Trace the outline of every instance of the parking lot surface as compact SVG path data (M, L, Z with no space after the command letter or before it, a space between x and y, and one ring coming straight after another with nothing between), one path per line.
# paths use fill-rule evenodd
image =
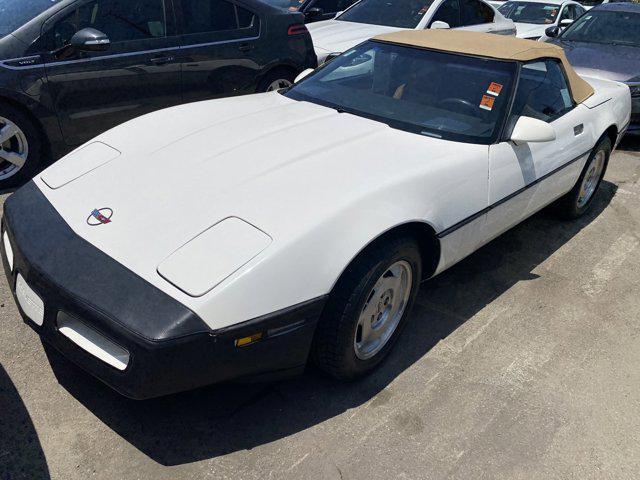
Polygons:
M640 144L627 141L612 158L602 189L590 213L576 222L562 222L543 211L435 279L423 285L413 317L389 360L370 377L353 384L337 383L312 370L299 379L274 384L222 385L140 403L123 398L44 347L34 332L20 320L3 274L0 284L0 479L180 479L184 478L293 479L633 479L640 473L640 176Z

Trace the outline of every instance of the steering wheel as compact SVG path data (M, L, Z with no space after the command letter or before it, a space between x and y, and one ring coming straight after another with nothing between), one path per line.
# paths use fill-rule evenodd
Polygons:
M461 98L455 98L451 97L442 100L437 103L441 106L450 105L456 111L463 113L461 110L465 110L473 116L477 116L478 114L479 107L473 104L469 101ZM462 109L459 107L463 107Z

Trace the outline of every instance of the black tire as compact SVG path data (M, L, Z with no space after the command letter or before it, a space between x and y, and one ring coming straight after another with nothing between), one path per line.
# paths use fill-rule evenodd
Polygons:
M279 80L290 83L285 86L283 82L283 87L292 85L296 76L295 71L287 68L277 68L268 72L259 83L255 93L263 93L268 91L271 84Z
M596 196L603 178L606 172L612 148L611 140L606 137L600 140L590 155L584 167L578 180L572 190L556 201L553 205L553 209L560 218L567 219L576 219L585 214L591 206ZM584 204L580 204L581 192L581 188L584 180L589 172L593 161L600 151L604 153L604 165L601 173L597 181L595 189L589 199Z
M40 130L33 120L25 113L21 110L11 105L0 103L0 116L13 122L23 132L28 148L28 153L27 158L23 166L8 177L0 179L0 191L10 190L19 187L28 181L46 166L46 150ZM5 161L1 161L2 169L9 164Z
M312 360L323 371L340 380L352 380L362 376L374 369L390 352L402 331L410 315L420 285L422 261L419 246L412 237L402 236L377 242L366 249L353 261L337 283L327 302L316 331L312 352ZM402 262L410 266L412 279L409 297L403 314L392 335L381 350L368 359L360 359L356 353L355 341L358 334L358 320L376 283L395 262Z

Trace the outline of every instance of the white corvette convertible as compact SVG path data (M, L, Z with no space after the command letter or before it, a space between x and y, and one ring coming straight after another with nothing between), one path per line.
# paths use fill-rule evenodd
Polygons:
M191 104L153 113L111 130L59 161L9 198L5 205L1 246L4 266L24 320L71 360L130 398L146 398L235 378L262 375L284 376L301 371L310 357L329 374L349 380L370 371L389 353L409 316L421 280L437 274L551 202L563 217L578 217L590 207L612 152L630 120L629 88L616 82L583 80L574 73L558 46L471 32L413 31L383 35L352 49L284 91Z

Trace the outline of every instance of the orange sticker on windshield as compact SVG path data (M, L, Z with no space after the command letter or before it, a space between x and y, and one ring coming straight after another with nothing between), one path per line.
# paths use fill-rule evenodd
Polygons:
M487 90L487 94L493 95L495 96L499 96L503 88L503 85L495 82L492 82L488 88Z
M479 106L482 110L483 109L490 111L492 110L495 102L495 97L487 95L483 95L481 102Z

